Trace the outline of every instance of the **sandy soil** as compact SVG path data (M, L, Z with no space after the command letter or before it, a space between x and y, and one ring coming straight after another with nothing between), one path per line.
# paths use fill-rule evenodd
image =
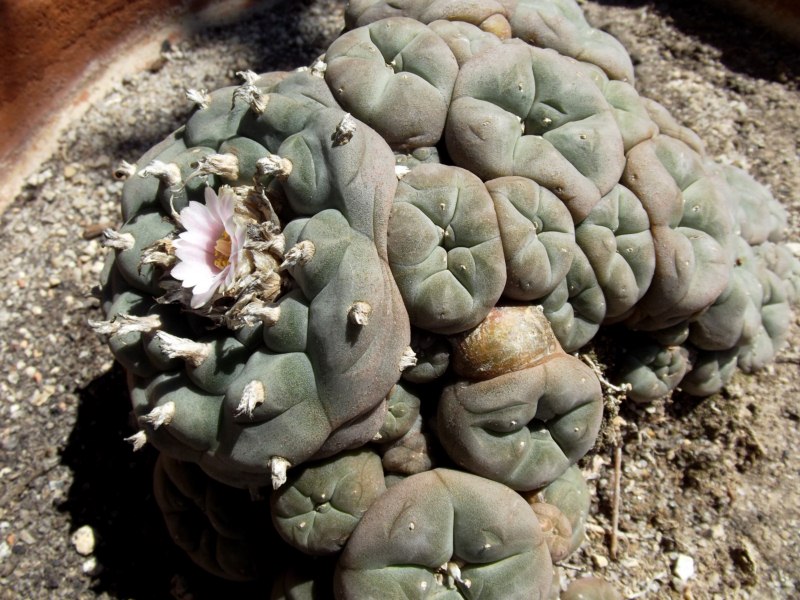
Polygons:
M145 72L129 74L62 137L59 147L0 218L0 351L0 598L127 599L265 597L264 585L233 585L203 575L169 542L149 491L154 452L132 453L122 438L131 434L123 375L101 341L86 327L86 320L100 318L97 302L87 294L97 279L104 252L96 236L103 226L118 225L117 203L121 185L109 176L119 159L133 160L177 126L191 109L183 97L184 87L216 88L233 82L237 70L275 71L311 63L341 27L342 2L311 0L285 4L247 23L207 32L176 47L165 45L162 57ZM800 455L800 331L795 323L790 342L773 367L754 376L738 375L722 394L702 400L677 395L645 409L622 405L596 450L581 463L596 493L587 544L560 569L565 580L591 571L614 582L625 598L800 598ZM800 52L771 33L696 1L588 0L583 5L591 21L622 39L636 61L638 91L663 103L706 141L710 155L746 168L773 191L791 212L790 240L800 241L800 163L797 145L800 134ZM614 440L621 440L621 487L618 534L612 536ZM691 557L696 573L685 583L672 574L679 556ZM70 537L83 526L91 527L95 542L77 543Z

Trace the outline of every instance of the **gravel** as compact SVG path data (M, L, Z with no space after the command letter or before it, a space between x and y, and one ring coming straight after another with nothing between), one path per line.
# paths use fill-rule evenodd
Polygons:
M119 227L118 201L122 185L110 176L120 159L132 162L181 123L192 108L183 95L187 87L214 89L237 81L237 70L277 71L311 64L341 29L343 2L309 0L282 4L241 24L205 31L172 47L165 42L161 59L145 71L128 74L63 135L57 148L0 218L0 364L0 598L125 599L267 597L263 586L221 583L201 573L170 542L153 501L149 483L155 454L148 448L134 455L123 438L131 434L124 377L105 346L85 323L102 317L92 294L105 254L98 237L104 227ZM618 417L608 422L604 443L581 463L596 495L587 543L561 572L565 580L591 571L616 583L625 597L676 598L780 598L800 595L800 501L798 491L800 424L800 336L795 325L789 345L773 368L755 376L738 376L722 394L702 401L678 396L641 410L623 406ZM800 62L797 50L768 33L701 4L685 1L594 0L583 3L590 20L622 39L635 57L639 90L661 102L705 140L712 156L744 167L768 186L791 211L790 240L800 241L800 163L796 141L800 138ZM609 552L613 497L613 441L621 441L622 477L617 556Z

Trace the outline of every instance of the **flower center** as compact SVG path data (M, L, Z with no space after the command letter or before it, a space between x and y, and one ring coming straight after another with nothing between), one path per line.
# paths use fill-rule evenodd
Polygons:
M214 249L214 266L220 269L223 269L228 266L230 260L231 248L231 239L227 231L223 231L223 232L216 242Z

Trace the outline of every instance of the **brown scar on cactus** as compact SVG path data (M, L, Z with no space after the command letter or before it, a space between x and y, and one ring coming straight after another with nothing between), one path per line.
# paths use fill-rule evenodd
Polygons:
M212 345L198 342L184 338L178 337L163 331L157 331L156 337L162 349L169 358L181 358L194 367L199 367L208 357L212 350Z
M573 531L569 519L558 507L545 502L540 497L536 497L529 502L539 521L553 562L558 563L565 559L570 554L570 542Z

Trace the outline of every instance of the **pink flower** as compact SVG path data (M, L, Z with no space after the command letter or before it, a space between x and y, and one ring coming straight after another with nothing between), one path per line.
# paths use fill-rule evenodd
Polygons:
M225 186L220 189L219 197L210 186L205 191L205 204L192 200L180 213L181 223L185 229L174 243L176 256L179 262L171 269L171 276L181 281L184 288L192 288L191 308L199 308L210 302L221 286L223 290L232 284L235 277L245 239L245 228L234 221L234 194L230 187Z

